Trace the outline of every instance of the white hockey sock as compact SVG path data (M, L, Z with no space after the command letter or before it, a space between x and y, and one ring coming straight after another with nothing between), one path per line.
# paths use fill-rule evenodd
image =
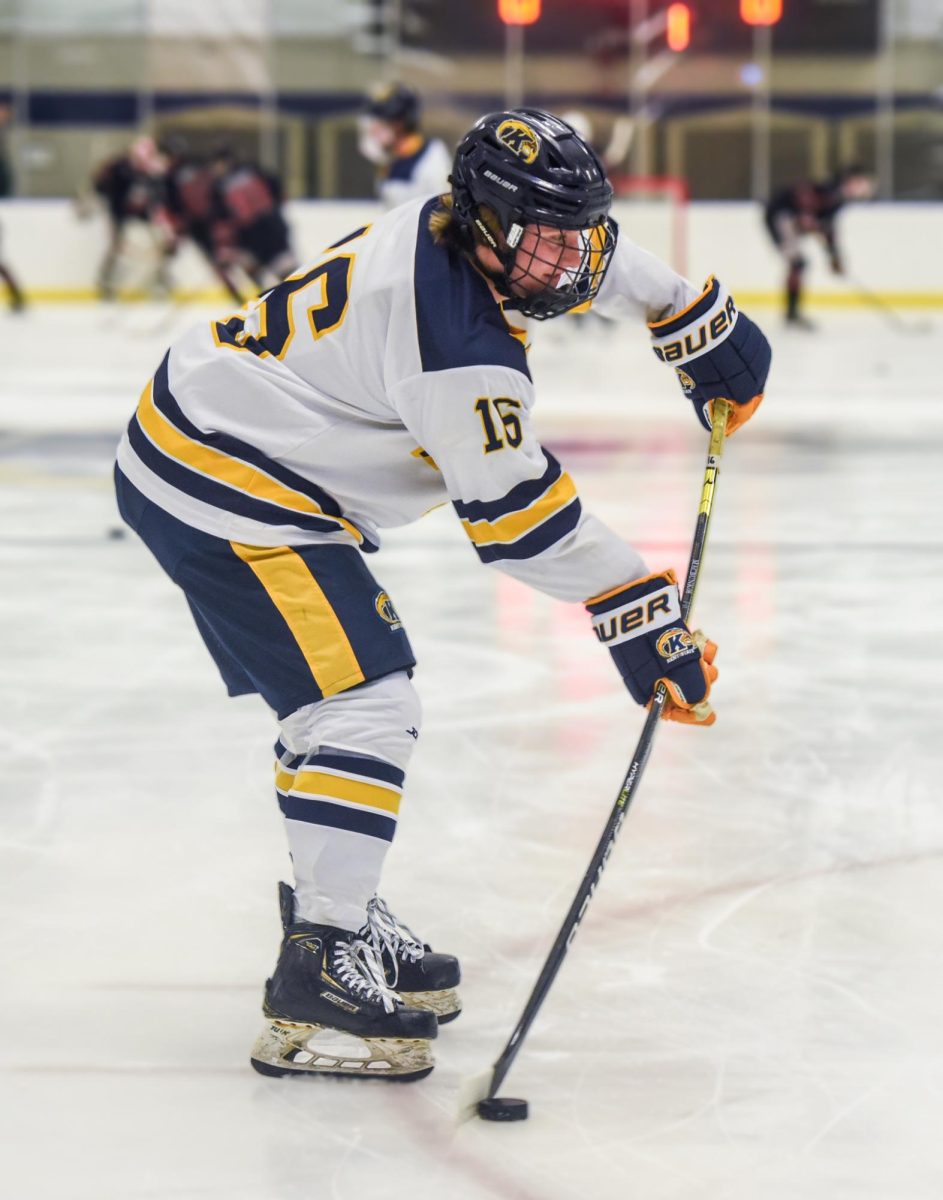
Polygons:
M398 672L299 710L281 722L281 737L277 746L276 787L286 826L295 877L295 919L359 930L366 923L366 904L377 891L385 855L394 833L406 768L419 731L420 714L419 700L405 672Z

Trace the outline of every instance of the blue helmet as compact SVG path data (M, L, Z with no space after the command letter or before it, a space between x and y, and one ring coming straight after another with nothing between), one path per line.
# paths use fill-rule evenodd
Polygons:
M613 191L597 154L571 126L547 112L525 108L489 114L478 121L457 147L451 176L453 213L467 240L486 246L500 259L502 270L489 274L496 285L524 315L542 319L556 316L594 298L603 280L615 245L616 229L609 217ZM578 267L571 263L541 289L527 283L527 264L519 261L518 248L527 225L579 232L567 241L577 244L581 255Z
M420 99L417 93L403 84L383 85L371 92L366 105L366 113L383 121L401 122L409 129L415 129L418 125L421 106Z

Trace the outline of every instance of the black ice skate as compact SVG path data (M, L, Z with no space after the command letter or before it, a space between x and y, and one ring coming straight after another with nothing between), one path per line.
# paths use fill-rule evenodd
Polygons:
M286 884L280 884L279 895L284 934L275 971L266 984L264 1010L268 1023L251 1051L251 1064L258 1073L274 1076L316 1074L409 1081L428 1076L434 1065L430 1044L438 1029L434 1014L407 1007L400 996L388 985L375 947L356 934L331 926L294 920L294 891Z
M383 900L376 896L367 904L368 921L361 931L361 936L372 943L382 960L388 985L399 993L405 1003L411 1007L435 1013L440 1024L454 1019L461 1013L461 1002L456 990L461 978L459 962L454 956L435 952L394 916Z

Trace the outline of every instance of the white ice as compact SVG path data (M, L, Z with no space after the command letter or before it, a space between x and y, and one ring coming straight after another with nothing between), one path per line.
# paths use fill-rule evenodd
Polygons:
M696 615L720 647L715 729L665 728L586 921L503 1091L530 1100L531 1120L512 1127L452 1120L460 1079L488 1067L513 1026L615 798L642 722L578 609L555 603L479 565L448 510L393 535L371 565L393 596L414 640L426 720L384 886L393 908L436 946L461 955L465 1013L439 1035L436 1072L417 1085L260 1079L247 1061L278 939L275 884L289 865L270 785L272 722L259 700L227 701L180 596L133 537L117 539L108 472L116 439L171 333L199 312L83 308L0 315L1 709L0 726L0 1194L13 1200L583 1200L937 1200L943 1193L943 806L940 480L943 425L938 338L893 333L876 313L824 314L818 334L788 333L767 313L776 359L764 408L727 447ZM652 568L685 567L706 443L671 375L651 357L643 330L570 328L537 344L533 357L543 435L576 476L586 504L640 546Z

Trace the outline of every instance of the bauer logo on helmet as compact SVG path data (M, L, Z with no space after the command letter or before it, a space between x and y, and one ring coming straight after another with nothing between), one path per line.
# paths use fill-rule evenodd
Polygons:
M536 132L528 125L520 120L509 119L500 124L496 131L496 136L499 141L519 157L527 164L533 163L537 158L540 147L540 139Z

